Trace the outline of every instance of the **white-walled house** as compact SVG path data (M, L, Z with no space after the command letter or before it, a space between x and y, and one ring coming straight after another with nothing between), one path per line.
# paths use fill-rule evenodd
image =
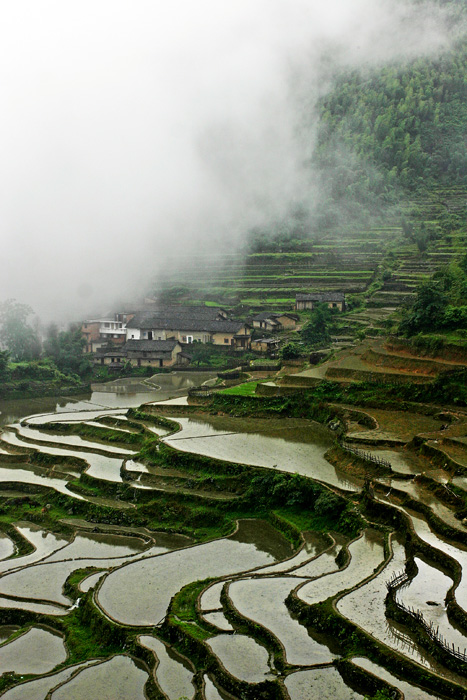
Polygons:
M126 332L127 340L165 340L174 339L183 344L197 343L211 343L240 350L250 348L251 327L246 323L242 321L229 320L222 317L208 318L214 314L206 314L206 318L195 317L194 315L178 314L169 315L150 312L138 314L128 322Z

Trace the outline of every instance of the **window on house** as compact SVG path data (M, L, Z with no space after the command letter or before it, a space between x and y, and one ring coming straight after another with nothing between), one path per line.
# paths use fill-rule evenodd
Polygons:
M185 343L187 342L186 336L182 336L182 342Z
M191 335L187 336L187 343L193 343L193 336L189 336Z
M229 343L229 339L228 338L224 338L224 343L228 344Z

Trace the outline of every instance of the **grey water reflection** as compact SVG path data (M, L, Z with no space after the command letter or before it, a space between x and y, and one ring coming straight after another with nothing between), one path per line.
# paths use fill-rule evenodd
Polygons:
M166 443L179 450L203 455L223 460L276 469L280 471L304 475L347 490L356 491L361 488L361 481L341 472L324 458L325 453L334 443L334 435L325 427L317 423L300 419L267 420L263 419L201 416L190 418L175 416L174 419L182 426L182 430L163 439Z

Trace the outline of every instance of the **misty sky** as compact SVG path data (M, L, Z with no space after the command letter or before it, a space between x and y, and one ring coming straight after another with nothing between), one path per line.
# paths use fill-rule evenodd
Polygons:
M336 66L359 65L440 50L448 41L442 13L425 2L413 9L408 1L384 0L142 0L19 0L2 4L0 16L0 96L2 116L0 178L0 301L11 297L30 304L43 320L79 318L92 310L106 311L114 300L141 293L169 254L239 243L249 227L279 217L293 198L312 198L319 185L302 166L305 151L312 146L313 131L308 132L306 145L297 136L300 106L290 93L290 76L300 74L301 99L311 113L315 99L329 88L329 57Z

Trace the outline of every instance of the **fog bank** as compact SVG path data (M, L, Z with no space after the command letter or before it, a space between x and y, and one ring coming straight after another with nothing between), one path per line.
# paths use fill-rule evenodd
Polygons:
M313 129L300 134L301 109L312 115L316 99L327 91L339 67L373 64L440 51L449 44L449 15L435 4L382 0L293 0L238 0L220 3L210 0L162 2L158 0L84 0L75 2L21 0L4 5L0 27L0 95L2 115L0 181L0 300L12 297L30 304L43 319L77 318L99 307L103 312L113 301L142 293L168 255L237 245L250 227L281 216L293 200L305 198L312 204L321 183L302 165L313 144ZM300 76L300 100L292 99L291 76Z

